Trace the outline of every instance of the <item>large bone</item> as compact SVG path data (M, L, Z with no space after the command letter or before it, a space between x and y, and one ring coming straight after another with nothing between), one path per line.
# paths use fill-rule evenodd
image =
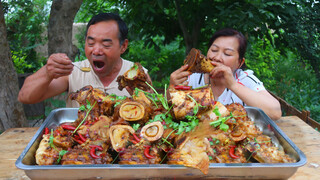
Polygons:
M188 64L188 68L187 70L194 73L210 73L214 67L211 63L211 60L207 58L203 55L202 55L200 50L193 48L191 50L184 61L184 64Z

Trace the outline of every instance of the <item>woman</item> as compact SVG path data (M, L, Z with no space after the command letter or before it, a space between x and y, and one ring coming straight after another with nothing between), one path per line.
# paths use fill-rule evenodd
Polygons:
M230 28L226 28L215 32L209 42L209 48L207 53L207 57L215 67L209 74L205 74L193 73L185 70L189 67L185 65L172 73L170 77L170 85L173 86L186 83L194 88L202 86L206 84L210 84L215 99L223 104L239 103L250 106L257 107L263 110L271 119L275 120L280 118L282 113L279 101L272 96L265 88L260 80L254 76L252 70L248 70L244 71L240 69L245 63L245 59L244 57L247 44L246 40L242 33Z

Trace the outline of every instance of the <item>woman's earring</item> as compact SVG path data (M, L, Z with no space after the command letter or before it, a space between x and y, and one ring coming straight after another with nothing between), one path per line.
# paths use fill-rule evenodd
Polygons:
M243 59L239 65L238 69L240 69L243 65L245 63L245 59L243 57Z

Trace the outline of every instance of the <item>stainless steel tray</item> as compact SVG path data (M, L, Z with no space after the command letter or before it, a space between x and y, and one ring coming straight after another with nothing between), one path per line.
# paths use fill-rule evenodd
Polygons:
M35 164L35 153L40 141L45 127L51 128L55 128L61 123L74 121L77 117L78 108L61 108L52 111L36 133L32 139L16 161L16 167L25 171L26 175L32 179L137 179L150 178L155 179L164 178L168 179L177 178L197 178L195 179L203 178L208 179L212 178L245 179L287 179L295 173L299 167L303 166L307 160L304 154L283 132L262 110L252 107L245 107L249 116L264 133L272 137L273 142L281 148L284 148L285 152L295 158L298 162L294 163L277 163L273 164L265 163L239 163L235 164L219 163L211 163L209 167L209 172L206 176L198 169L186 167L181 165L169 165L165 164L151 165L121 165L117 164L97 165L60 165L40 166Z

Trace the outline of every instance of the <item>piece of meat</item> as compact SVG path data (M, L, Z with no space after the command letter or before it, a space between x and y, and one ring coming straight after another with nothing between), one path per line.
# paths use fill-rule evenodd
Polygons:
M82 131L84 136L88 131L89 136L91 140L95 140L100 139L105 141L109 143L110 143L109 131L112 120L112 119L106 116L103 115L99 117L97 122L93 124L94 125L88 127L89 130Z
M177 90L173 88L170 88L169 91L171 99L171 101L173 105L173 110L175 118L175 119L179 120L183 119L188 115L193 116L195 111L194 110L195 108L198 109L196 115L201 113L212 108L214 104L214 99L210 85L202 88L189 90Z
M179 149L175 149L172 153L168 155L168 164L182 164L189 167L193 167L196 168L200 170L205 174L207 174L209 169L209 158L207 152L209 149L207 142L206 144L204 138L196 138L188 140L183 144L185 145Z
M87 148L83 148L80 146L76 146L75 148L68 150L68 152L62 157L61 162L62 165L70 165L89 164L110 164L112 161L113 160L110 154L104 151L102 152L95 152L96 155L100 157L98 158L93 158L90 154L90 150L92 149Z
M228 111L228 109L221 103L217 101L214 105L213 107L208 110L204 112L199 114L198 117L201 121L213 121L217 119L218 117L218 116L214 111L214 110L216 107L220 114L220 117L224 117L230 115L230 111Z
M248 139L248 141L244 142L245 148L250 152L252 157L256 160L261 163L291 163L296 162L295 160L288 155L282 150L281 150L273 144L270 137L265 135L260 135L252 139Z
M151 146L148 151L149 156L150 158L147 157L145 153L147 147L143 146L139 146L131 145L126 148L122 149L119 153L119 164L159 164L161 161L160 153L160 149L155 146Z
M101 115L107 115L111 116L113 113L114 109L114 105L123 101L125 99L123 98L117 98L117 96L112 94L113 95L108 95L101 90L88 85L75 92L71 93L70 92L69 98L78 102L81 109L81 105L88 109L89 105L93 107L90 112L90 116L87 117L89 122L90 121L95 117L99 117ZM80 123L86 115L86 111L79 109L78 116L78 123Z
M188 68L187 70L194 73L210 73L214 67L211 63L211 60L207 58L203 55L202 55L200 50L193 48L192 48L184 61L184 64L188 64Z
M146 82L150 85L151 85L151 81L149 80L147 75L144 70L141 64L137 62L131 67L131 68L122 75L118 76L117 80L116 80L118 83L118 89L122 91L122 89L128 86L133 90L136 88L138 88L145 91L150 91L151 89L146 83Z
M36 163L39 165L51 165L55 164L59 156L59 150L61 150L61 148L57 148L55 149L51 147L49 142L50 134L48 134L42 136L42 139L37 150L35 155Z
M131 126L127 125L114 125L110 127L109 134L112 146L114 150L118 152L122 149L126 147L130 139L130 135L135 133L135 131Z

